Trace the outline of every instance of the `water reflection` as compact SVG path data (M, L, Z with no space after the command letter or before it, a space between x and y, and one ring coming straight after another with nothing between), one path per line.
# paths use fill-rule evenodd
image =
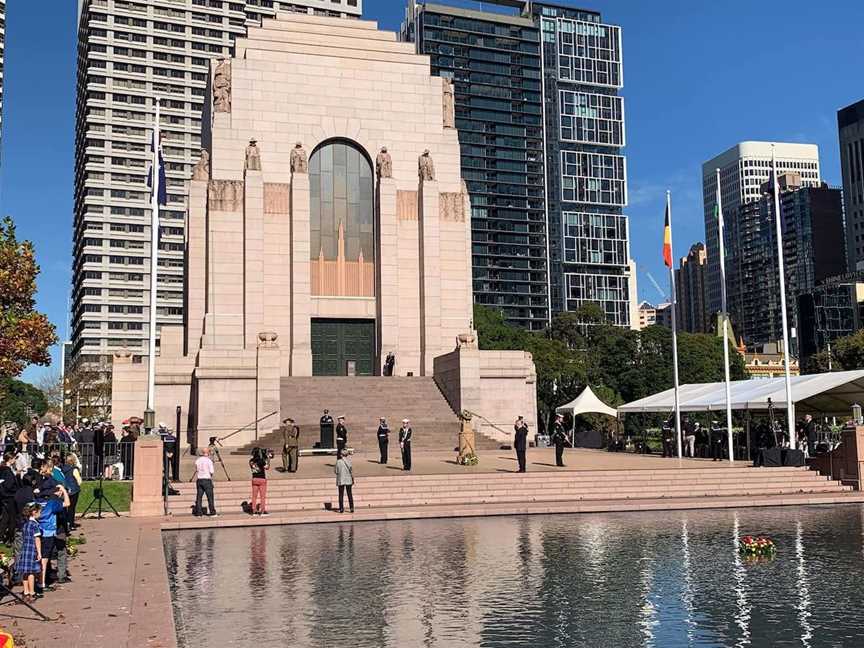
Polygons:
M215 645L324 647L435 646L448 647L559 647L796 646L807 647L864 645L864 592L858 585L864 576L862 506L849 506L724 511L413 521L165 533L165 547L180 647L195 648ZM743 561L736 550L741 535L768 534L778 543L778 558L769 562Z

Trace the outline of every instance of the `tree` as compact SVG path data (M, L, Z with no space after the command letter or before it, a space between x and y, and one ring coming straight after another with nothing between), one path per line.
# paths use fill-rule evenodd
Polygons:
M36 288L36 278L39 271L31 241L17 241L14 223L9 216L0 221L0 376L10 377L19 375L28 364L46 365L50 364L49 348L57 342L54 326L49 322L46 316L35 311L34 295Z
M59 414L63 408L64 390L63 379L60 373L56 371L52 371L42 375L37 382L37 388L43 393L49 409Z
M48 411L48 405L41 391L32 385L10 377L0 377L0 423L11 421L15 422L20 426L26 425L32 415L42 416Z
M111 380L101 370L88 368L87 364L78 364L67 371L65 390L66 395L70 400L70 405L64 412L64 418L67 423L75 422L76 416L91 418L104 419L110 418L111 388Z

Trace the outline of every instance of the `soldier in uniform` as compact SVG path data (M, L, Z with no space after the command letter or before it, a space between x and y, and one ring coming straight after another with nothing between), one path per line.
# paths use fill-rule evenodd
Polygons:
M515 436L514 437L514 447L516 452L518 464L518 472L522 473L526 472L526 456L527 444L528 428L527 424L524 420L523 416L519 416L514 425Z
M283 440L283 451L282 455L283 465L283 472L297 472L299 464L299 442L300 430L292 418L286 418L280 428Z
M332 416L329 415L329 409L324 409L322 417L320 419L320 442L322 448L333 448L333 426L334 424Z
M345 415L341 415L337 417L337 423L335 432L336 436L336 443L337 451L344 453L344 451L347 446L347 441L348 433L347 428L345 425Z
M402 457L403 466L403 470L407 471L411 471L411 445L413 434L413 432L409 424L410 422L407 418L402 420L402 425L399 431L399 440Z
M564 447L566 439L566 434L563 425L563 415L557 414L553 425L553 429L551 439L555 446L555 450L556 466L560 467L564 467L563 459Z
M388 460L389 434L389 427L384 416L379 418L379 426L377 432L377 436L380 455L380 464L387 464Z

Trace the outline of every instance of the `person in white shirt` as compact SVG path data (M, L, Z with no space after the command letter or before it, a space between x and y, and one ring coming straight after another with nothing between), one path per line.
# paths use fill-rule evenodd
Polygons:
M202 504L203 496L206 494L208 502L208 516L217 516L214 503L214 488L212 479L215 469L213 462L210 457L210 448L206 447L202 449L202 455L195 461L196 473L196 481L197 489L195 511L195 515L203 515Z

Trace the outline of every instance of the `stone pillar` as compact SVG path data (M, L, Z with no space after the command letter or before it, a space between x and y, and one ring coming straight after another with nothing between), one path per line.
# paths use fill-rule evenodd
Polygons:
M396 353L397 373L400 361L399 354L400 345L398 320L399 314L399 249L397 213L397 194L395 181L391 178L380 178L378 186L378 236L379 244L376 262L380 279L377 285L377 320L380 348L379 369L388 352L392 351Z
M433 358L440 351L441 337L441 288L439 190L438 181L421 181L419 208L419 253L421 272L421 357L420 375L431 375L433 371Z
M396 360L396 375L406 376L409 371L418 376L420 372L421 324L420 316L421 306L420 287L418 211L418 192L399 190L397 194L397 250L395 255L398 286L398 295L396 300L398 329L398 350Z
M258 170L247 170L245 176L244 205L243 219L244 269L244 347L255 348L258 343L258 334L264 324L264 219L263 212L264 202L262 172Z
M203 322L206 311L207 281L207 194L208 182L203 180L192 180L190 184L188 220L186 231L187 240L186 249L187 272L185 296L186 300L184 316L186 324L186 336L184 342L184 354L193 353L198 349L203 331Z
M260 332L257 336L257 376L256 399L257 419L267 416L273 412L280 412L280 350L277 342L278 334L271 332ZM264 419L256 423L257 435L259 439L278 426L282 415L278 414Z
M163 441L157 436L146 435L139 438L135 445L134 462L134 474L132 498L130 513L131 517L145 517L162 516L164 512L164 506L162 489L163 483Z
M291 305L291 340L291 376L312 376L311 327L311 277L310 266L311 252L309 179L307 173L292 173L291 180L291 275L290 279L292 292Z

